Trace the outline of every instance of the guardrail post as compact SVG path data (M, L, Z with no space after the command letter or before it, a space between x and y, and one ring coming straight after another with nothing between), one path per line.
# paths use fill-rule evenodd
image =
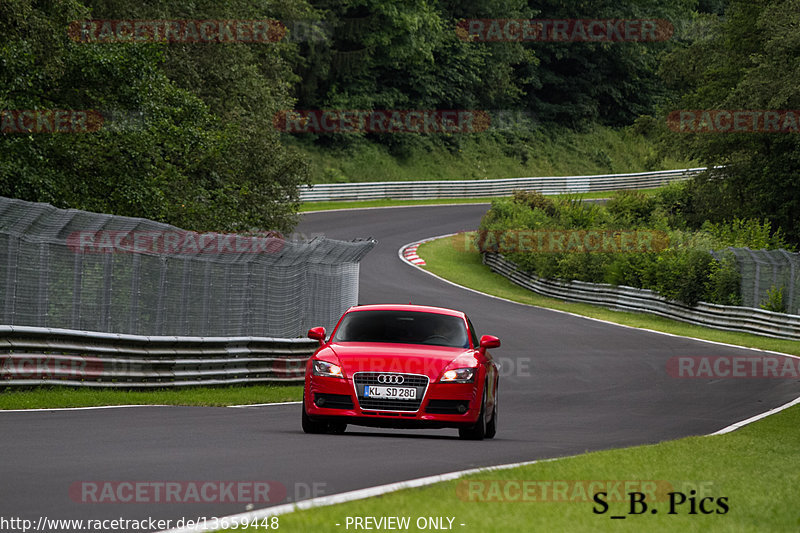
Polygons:
M190 262L187 258L183 258L183 262L180 303L179 316L176 322L181 325L183 331L190 331L189 327L188 318L189 303L188 298L188 289L190 282Z
M17 272L19 261L18 257L19 251L19 238L9 234L8 238L6 276L5 304L4 321L10 325L14 324L16 290L17 284Z
M132 258L131 267L131 296L130 311L129 330L131 334L139 334L139 297L140 287L141 265L141 259L140 254L134 253Z
M111 296L113 289L113 253L105 253L103 256L103 276L104 286L102 294L100 314L100 329L107 332L110 328L111 312Z
M211 273L211 263L207 260L204 265L204 274L202 304L202 330L207 332L209 325L209 314L210 292L210 286L212 282Z
M786 251L781 249L780 251L785 258L789 266L790 272L788 282L788 293L786 308L787 312L791 312L795 308L794 304L795 292L795 287L800 280L796 280L796 263L793 256L792 256Z
M167 257L160 257L160 265L159 288L157 293L156 316L156 322L155 327L156 335L162 335L164 330L164 303L164 299L167 283Z
M76 251L73 254L73 285L72 308L71 324L73 329L80 329L82 298L83 268L83 253Z
M39 265L37 313L37 326L47 327L47 320L49 312L49 246L45 243L39 244Z

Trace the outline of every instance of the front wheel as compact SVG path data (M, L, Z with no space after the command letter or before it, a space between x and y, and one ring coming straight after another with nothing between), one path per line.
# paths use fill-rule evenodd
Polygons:
M302 428L305 433L314 434L318 434L325 433L328 429L328 422L322 421L314 420L308 416L305 406L305 396L303 396L302 409Z
M328 424L329 425L328 430L330 433L337 434L341 434L345 433L348 423L344 422L333 421Z
M486 429L485 438L490 439L494 438L496 434L497 428L497 423L498 409L497 404L498 402L497 391L495 391L495 400L492 415L490 422L486 425Z
M486 437L487 431L487 425L485 419L486 389L484 388L480 411L477 422L474 426L463 428L459 428L459 438L466 440L482 440Z

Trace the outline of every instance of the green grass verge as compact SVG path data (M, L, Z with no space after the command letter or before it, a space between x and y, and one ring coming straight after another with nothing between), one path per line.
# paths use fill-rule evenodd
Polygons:
M800 342L777 339L749 334L717 330L689 324L651 315L610 310L589 304L571 303L539 295L514 284L502 276L493 272L483 264L479 253L458 249L456 238L450 237L422 244L418 249L418 253L426 262L425 269L455 283L489 294L525 304L560 310L639 328L643 328L696 338L767 350L800 355ZM459 240L463 245L463 237Z
M423 200L398 200L392 199L349 201L331 201L309 202L301 203L300 212L345 209L424 205L442 205L480 203L490 203L497 198L486 197L484 198L450 198ZM552 198L561 198L565 197L578 198L584 200L609 198L614 191L601 191L597 192L552 195L547 195ZM639 189L638 191L650 196L655 195L661 188Z
M101 406L112 405L173 405L196 406L219 406L298 401L302 399L302 386L259 386L202 387L178 389L140 390L128 390L58 387L46 387L24 390L5 388L0 395L0 410Z
M711 437L692 437L658 444L598 452L506 470L476 474L454 481L400 491L379 497L279 516L280 529L284 531L344 532L347 517L411 517L411 527L406 531L419 531L415 521L421 517L452 517L455 531L505 533L518 531L577 532L590 531L713 532L794 532L800 530L800 493L797 489L796 465L800 463L800 449L797 445L797 428L800 424L800 406L796 406L732 433ZM633 491L643 487L649 511L639 515L629 514L631 502L613 498L616 481L623 483L617 487L625 495L625 481ZM600 480L609 483L607 513L595 514L592 509L602 509L590 496L596 489L588 483ZM704 497L713 497L715 503L705 502L712 514L690 514L691 489L697 504ZM669 494L672 490L685 493L687 501L670 514ZM563 486L572 480L567 489L553 498L549 487L546 497L543 487ZM533 483L526 496L513 488L523 480ZM727 498L728 512L718 515L718 498ZM509 488L510 501L503 501L503 488ZM492 442L476 443L491 452ZM649 483L654 483L658 490L651 492ZM613 521L612 515L627 518Z
M632 128L612 128L595 125L582 133L563 128L552 128L527 131L520 135L507 135L496 133L450 136L405 135L397 138L392 147L353 138L346 145L324 146L311 144L305 139L286 136L286 143L295 146L309 163L312 183L499 178L538 176L562 176L619 173L692 167L690 162L657 155L655 144Z

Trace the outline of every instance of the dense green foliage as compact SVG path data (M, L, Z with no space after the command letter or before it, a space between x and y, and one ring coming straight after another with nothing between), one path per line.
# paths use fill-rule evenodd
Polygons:
M364 145L385 148L390 156L406 161L426 152L458 157L469 154L480 160L487 144L517 161L520 171L564 129L586 131L594 124L625 126L642 113L654 113L666 95L658 73L660 55L679 46L678 41L609 43L567 42L472 42L458 37L457 22L471 19L650 18L685 20L691 17L691 0L637 0L621 4L614 0L596 0L580 5L562 0L527 1L499 0L475 3L423 0L398 4L381 0L346 0L341 2L311 1L324 24L329 40L300 43L299 82L296 86L297 109L486 109L492 118L492 127L486 132L441 135L385 134L302 134L295 140L308 151L333 151L341 159L365 152ZM608 153L599 146L593 153L569 155L597 164L603 173L616 171ZM653 156L653 170L670 157ZM333 170L325 179L332 180L339 174ZM482 175L479 161L473 174ZM346 172L341 179L352 178Z
M576 168L594 172L658 169L685 160L719 168L673 194L667 220L697 230L708 220L722 225L736 218L769 220L773 229L783 228L789 241L800 244L800 134L691 134L671 132L665 124L668 112L681 109L800 109L800 85L795 82L800 60L800 0L535 0L491 0L472 4L447 0L357 0L199 1L180 5L162 0L141 3L122 0L4 0L0 5L0 110L99 110L107 117L100 131L80 134L0 133L0 194L72 207L151 218L189 228L223 230L290 229L296 220L297 186L312 180L382 179L382 168L362 169L390 159L402 167L385 165L389 178L484 177L506 177L518 172L564 173ZM193 20L282 20L289 31L275 43L80 43L69 39L70 22L90 19ZM278 133L273 122L276 114L290 109L409 110L481 110L493 118L489 130L471 133ZM566 42L471 39L459 24L472 19L638 19L667 19L676 30L670 39L653 42ZM601 137L607 127L620 128L620 140L638 154L627 159ZM585 133L602 140L590 151L573 136ZM648 205L640 205L629 214L636 221ZM577 160L569 166L552 161L559 158ZM663 148L660 153L650 148L657 141Z
M599 232L655 232L652 243L664 243L632 251L612 251L580 252L585 248L547 247L547 238L537 244L535 239L506 241L498 237L488 246L485 238L479 245L482 250L503 251L503 245L509 241L507 256L525 270L545 278L605 283L651 289L670 299L693 305L700 301L730 305L741 304L740 279L734 259L724 253L718 259L711 255L710 250L722 250L729 246L773 249L789 247L781 231L774 231L769 220L735 218L725 223L706 223L698 230L689 230L675 201L690 184L679 182L661 190L653 197L634 191L618 191L605 206L583 203L571 198L553 200L538 193L518 191L512 199L495 201L481 223L481 231L501 234L517 231L580 230ZM522 245L531 243L527 249Z
M8 133L0 135L0 195L96 211L142 217L168 222L188 229L242 231L261 229L289 230L295 223L297 188L306 178L306 162L283 146L270 126L274 111L292 105L289 92L293 75L279 45L111 43L107 44L77 43L67 36L69 21L86 19L167 18L175 12L172 4L66 0L59 2L8 0L0 4L0 110L53 109L100 110L106 119L99 131L89 133L33 134ZM200 19L262 17L273 10L250 2L199 2L183 8L180 16Z
M727 0L724 18L713 19L706 32L688 46L672 52L661 64L662 75L675 96L663 109L662 115L674 110L800 110L800 35L797 30L800 20L800 0ZM707 220L722 222L736 216L747 218L768 218L773 226L783 228L791 242L800 243L800 131L796 128L780 133L680 133L666 130L660 121L665 152L685 154L709 167L720 167L695 181L683 197L686 220L693 227L699 227Z

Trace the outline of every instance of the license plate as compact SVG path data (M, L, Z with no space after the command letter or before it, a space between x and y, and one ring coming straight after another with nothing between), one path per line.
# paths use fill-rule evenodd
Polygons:
M364 386L364 397L367 398L392 399L407 400L416 400L416 388L410 387L397 387L375 386Z

